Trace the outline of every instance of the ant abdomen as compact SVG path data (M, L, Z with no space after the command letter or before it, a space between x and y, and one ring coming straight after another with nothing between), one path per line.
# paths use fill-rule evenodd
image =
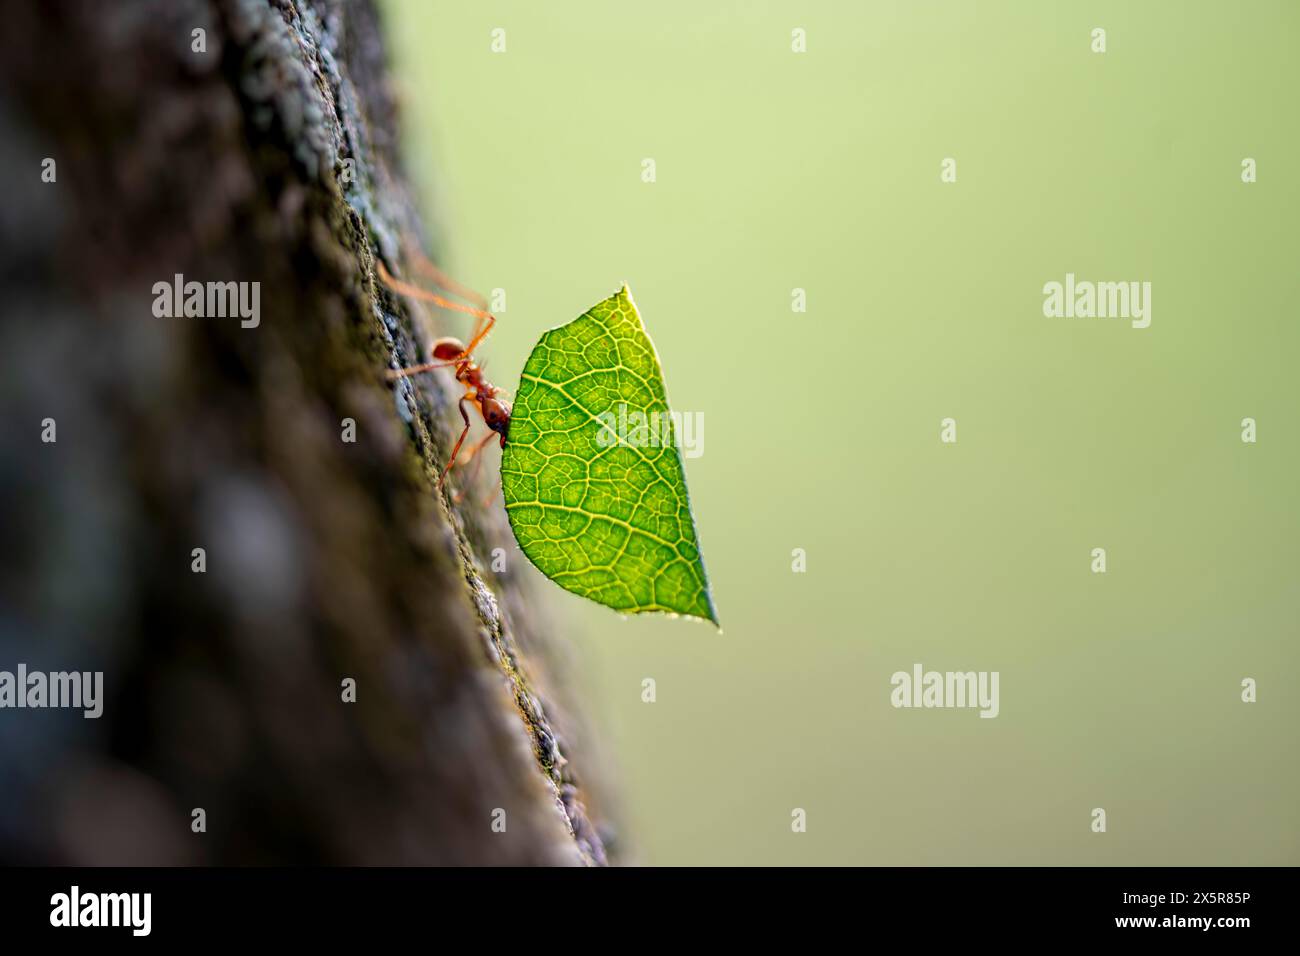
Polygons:
M459 340L452 337L445 337L435 340L432 349L432 358L437 361L452 361L464 355L464 345Z

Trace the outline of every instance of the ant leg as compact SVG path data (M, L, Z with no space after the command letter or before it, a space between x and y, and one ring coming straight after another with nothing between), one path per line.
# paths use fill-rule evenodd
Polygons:
M470 428L470 421L464 404L469 397L468 393L458 401L458 407L464 423L464 427L450 455L446 465L439 479L439 489L443 487L447 475L455 463L462 444Z
M449 361L445 362L430 362L398 369L388 369L386 375L390 381L442 368L448 368L462 364L458 361Z
M463 483L468 486L474 483L481 468L482 460L480 453L490 440L497 437L497 433L490 431L473 446L465 459L457 464L462 467L472 461L473 466L468 476ZM457 504L463 498L465 491L461 490L454 499Z
M487 315L487 300L476 291L450 278L434 263L418 249L407 249L407 256L417 270L427 277L435 284L457 296L473 304L483 314L476 316L476 323L470 337L472 339L476 338L480 329L480 324Z
M502 479L498 475L498 479L493 489L483 500L482 504L484 508L489 508L497 496L501 493L502 487Z
M482 504L485 509L489 507L495 498L502 493L502 475L498 473L497 480L492 490L483 500ZM506 440L505 436L500 436L500 445L503 450L506 446Z
M486 324L479 330L480 324L476 323L476 334L455 359L451 360L444 366L433 366L436 367L456 366L456 376L459 380L464 370L471 364L473 354L478 345L485 339L495 324L496 318L489 313L484 313L487 317ZM417 366L417 370L424 370L423 367Z
M463 365L468 365L471 357L477 347L489 334L496 322L496 318L489 313L485 313L487 321L466 346L461 354L455 361ZM462 370L458 368L458 374Z
M446 308L474 316L476 321L470 343L465 348L455 361L458 375L469 362L469 358L494 326L496 319L491 313L483 309L475 308L445 298L422 288L395 278L388 272L382 261L376 260L377 272L382 282L390 288L399 293Z
M471 315L480 321L493 318L486 310L456 302L412 284L395 278L388 271L381 260L376 260L377 273L382 283L398 293L445 308Z
M416 269L426 275L436 284L457 296L474 304L480 309L486 310L487 302L485 298L474 290L467 287L457 282L446 275L427 257L417 249L407 249L406 254L408 259L413 262Z

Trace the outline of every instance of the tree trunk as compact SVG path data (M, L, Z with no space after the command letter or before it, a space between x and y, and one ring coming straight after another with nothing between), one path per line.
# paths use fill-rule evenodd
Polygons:
M411 305L376 282L377 261L403 274L402 242L427 243L398 164L394 101L375 9L357 0L51 0L6 6L0 38L0 138L3 329L0 333L0 548L0 670L103 672L103 716L88 720L79 709L0 708L0 858L12 863L604 863L606 848L586 812L568 750L585 739L581 725L542 705L541 685L562 698L544 622L527 598L520 556L499 507L482 507L483 487L455 506L435 482L461 421L440 376L389 383L384 370L420 360L427 338ZM206 293L197 316L162 291L181 282L245 283L242 314ZM508 571L491 572L492 548L503 548Z

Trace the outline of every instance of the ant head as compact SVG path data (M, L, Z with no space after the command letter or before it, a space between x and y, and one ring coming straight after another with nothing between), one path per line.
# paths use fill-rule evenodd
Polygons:
M435 361L450 361L456 359L464 353L464 344L457 339L450 337L444 337L436 340L432 348L432 356Z
M485 394L480 401L480 405L485 423L501 436L503 445L509 430L511 411L511 403Z

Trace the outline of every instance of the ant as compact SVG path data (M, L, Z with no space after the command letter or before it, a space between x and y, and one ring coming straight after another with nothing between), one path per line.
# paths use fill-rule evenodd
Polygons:
M412 256L416 266L436 284L457 296L472 302L473 306L450 300L420 287L393 277L381 261L377 261L378 275L384 284L398 293L445 308L474 316L476 320L468 345L453 337L436 338L431 351L432 361L400 369L388 369L388 379L393 380L441 368L455 367L455 380L465 386L465 393L457 402L464 426L437 483L441 489L448 473L457 461L458 454L471 426L465 402L476 403L484 421L490 430L470 451L466 462L477 459L478 454L493 437L498 437L502 449L507 444L512 404L500 397L505 391L489 383L484 374L484 367L474 360L474 352L494 326L496 319L486 308L487 302L477 293L458 284L442 273L433 263L421 256ZM478 468L477 460L471 481Z

